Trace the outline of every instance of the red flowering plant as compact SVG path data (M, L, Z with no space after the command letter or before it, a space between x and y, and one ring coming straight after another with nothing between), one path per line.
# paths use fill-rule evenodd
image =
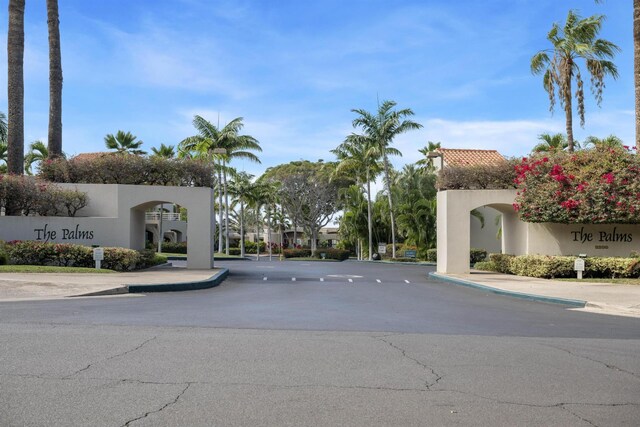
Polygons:
M537 154L529 158L525 158L515 167L517 176L515 181L518 191L514 209L519 212L522 220L530 222L577 223L640 223L640 159L626 147L596 147L596 148L569 153L562 152L549 155Z

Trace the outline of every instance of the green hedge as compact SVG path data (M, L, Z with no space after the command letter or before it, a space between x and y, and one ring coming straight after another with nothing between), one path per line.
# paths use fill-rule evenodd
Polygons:
M331 248L322 248L316 250L315 257L321 259L321 255L324 253L326 259L333 259L342 261L348 259L351 251L341 249Z
M187 254L187 242L183 242L175 243L171 242L167 242L162 244L162 252L170 253L183 254Z
M477 248L471 248L469 255L470 263L473 264L485 260L487 256L487 252L485 249ZM430 262L437 262L437 249L435 248L433 249L428 249L426 252L426 260Z
M517 256L502 254L491 254L489 263L476 263L475 269L540 278L569 278L576 277L574 266L575 256L561 256L527 255ZM589 278L634 278L640 276L640 258L632 257L627 258L619 257L593 257L585 259L585 270L582 277Z
M83 245L50 243L31 241L15 241L6 243L5 248L10 264L27 265L94 267L93 253L92 248ZM110 247L104 247L104 258L101 264L102 268L118 271L130 271L145 268L165 262L166 258L155 254L152 250L138 251L124 248Z
M290 258L307 257L311 257L311 250L309 249L285 249L283 252L285 258Z

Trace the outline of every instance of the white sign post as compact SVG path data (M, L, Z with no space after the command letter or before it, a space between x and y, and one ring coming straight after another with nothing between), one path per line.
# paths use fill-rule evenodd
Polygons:
M585 270L585 260L581 258L577 258L574 262L574 269L577 273L577 277L578 279L582 279L582 275L584 270Z
M98 248L93 248L93 258L95 262L95 268L100 270L101 266L101 262L104 258L104 248L96 247Z

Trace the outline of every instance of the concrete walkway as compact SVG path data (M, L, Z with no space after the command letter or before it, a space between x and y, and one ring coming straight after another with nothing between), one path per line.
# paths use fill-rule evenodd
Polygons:
M121 288L124 294L126 285L137 285L194 282L208 279L220 271L220 269L200 270L195 270L180 268L156 268L137 272L102 274L22 273L0 273L0 301L11 301L48 299L77 296Z
M584 302L584 308L575 308L576 310L635 317L640 317L640 285L620 285L589 282L574 282L558 281L478 271L473 270L470 274L431 274L435 278L451 279L451 281L465 281L469 286L481 288L486 287L500 291L504 294L511 294L515 296L524 296L528 299L550 300L561 299Z

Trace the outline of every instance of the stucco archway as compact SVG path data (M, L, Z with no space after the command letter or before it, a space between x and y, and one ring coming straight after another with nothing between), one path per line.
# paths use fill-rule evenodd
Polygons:
M442 273L469 273L470 269L469 263L470 235L469 213L472 209L483 206L488 206L502 212L502 250L506 253L521 253L525 244L526 234L524 228L512 206L516 195L516 190L450 190L437 193L437 272Z

